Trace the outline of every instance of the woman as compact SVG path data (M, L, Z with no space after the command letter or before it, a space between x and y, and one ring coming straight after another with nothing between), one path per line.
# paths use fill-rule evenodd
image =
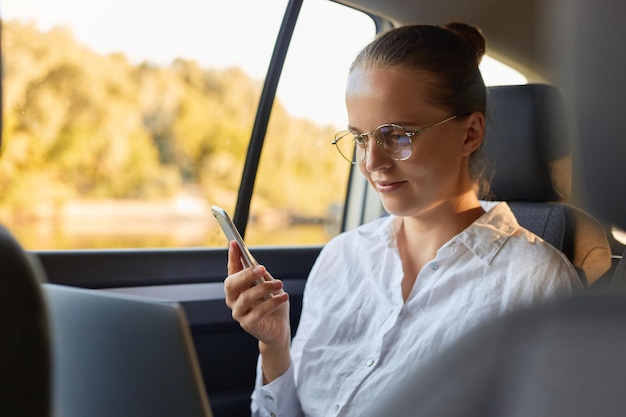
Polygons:
M477 193L481 180L477 158L485 130L486 91L478 66L486 47L484 39L477 29L459 22L444 26L405 26L382 34L360 52L350 70L346 93L349 129L337 134L334 141L343 157L356 164L378 194L390 215L338 236L325 246L307 280L300 325L290 345L287 296L279 280L273 280L263 266L242 270L236 245L230 244L228 277L225 281L226 301L243 328L259 340L260 356L257 385L252 397L253 415L295 416L363 415L397 382L409 374L430 355L446 346L477 324L523 305L570 293L581 286L577 273L561 253L518 225L506 203L480 203ZM259 276L267 279L262 285L251 286Z

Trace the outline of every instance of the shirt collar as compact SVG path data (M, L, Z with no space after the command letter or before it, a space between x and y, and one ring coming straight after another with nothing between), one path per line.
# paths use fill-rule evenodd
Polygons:
M490 264L508 238L519 229L519 225L513 213L505 202L487 202L481 201L481 205L486 212L466 229L451 240L444 247L448 246L451 242L457 240L461 242L477 257L487 264ZM386 216L378 222L378 227L373 231L375 236L380 236L389 248L397 248L394 228L394 222L395 216Z
M380 236L389 248L395 248L397 247L395 231L395 224L394 220L396 217L392 215L386 215L382 220L380 224L374 232L374 236Z
M457 236L454 238L461 242L476 256L489 265L493 259L510 236L516 232L520 227L513 213L505 202L494 203L487 203L483 204L483 208L488 211Z

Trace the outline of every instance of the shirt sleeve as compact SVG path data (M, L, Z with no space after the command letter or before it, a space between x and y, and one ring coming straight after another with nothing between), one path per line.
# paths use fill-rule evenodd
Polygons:
M319 319L319 311L322 307L320 301L324 298L319 294L320 288L319 281L324 278L323 272L328 268L329 258L328 244L322 250L311 271L307 281L303 297L303 306L297 331L291 345L291 361L289 369L281 376L268 384L263 385L260 355L257 364L257 369L255 387L251 397L251 407L252 417L272 417L291 416L296 417L304 415L298 395L296 382L298 365L301 357L304 344L308 339L312 328Z
M571 263L562 252L555 250L551 264L555 264L556 273L555 274L558 278L554 286L546 295L546 299L549 300L563 296L575 294L584 291L585 288L579 274Z
M293 362L285 373L273 381L263 386L262 379L261 361L259 356L257 367L257 374L255 388L252 394L251 411L252 417L269 417L292 416L297 417L303 415L297 395L294 376Z

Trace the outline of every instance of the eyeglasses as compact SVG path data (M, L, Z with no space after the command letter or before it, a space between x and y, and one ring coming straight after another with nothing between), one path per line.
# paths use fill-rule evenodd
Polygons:
M378 127L373 131L359 134L346 130L336 133L332 144L336 146L342 157L353 164L360 164L364 162L367 156L368 140L369 135L374 135L376 145L382 148L386 155L395 160L402 161L411 157L413 151L412 144L412 137L417 135L427 130L445 123L457 117L456 114L441 121L414 131L409 131L397 124L385 124Z

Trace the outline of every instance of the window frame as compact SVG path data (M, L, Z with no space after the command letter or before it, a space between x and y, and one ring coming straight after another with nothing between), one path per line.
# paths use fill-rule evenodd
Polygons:
M232 220L244 239L249 217L252 197L262 150L271 113L285 60L300 12L304 0L290 0L286 8L277 37L262 89L245 160L234 213ZM348 183L340 232L344 231L369 219L366 207L372 198L368 198L368 188L362 186L365 179L360 177L356 169L352 166ZM361 10L374 21L376 34L393 26L391 22Z

